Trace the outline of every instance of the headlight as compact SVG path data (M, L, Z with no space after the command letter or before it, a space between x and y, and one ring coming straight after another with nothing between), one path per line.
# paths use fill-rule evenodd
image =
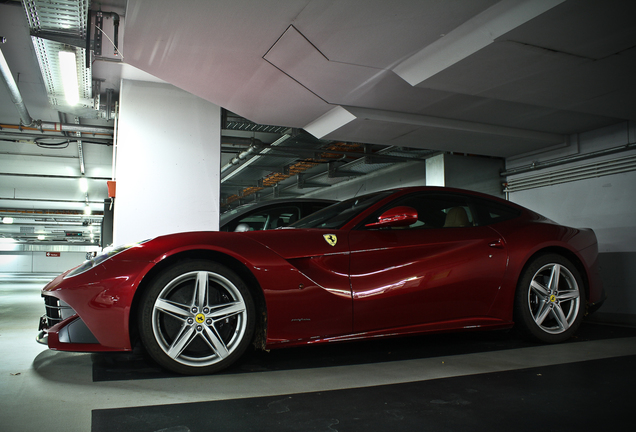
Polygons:
M92 259L86 261L79 266L72 270L64 276L65 279L76 276L90 270L95 267L114 256L126 250L146 242L149 240L144 240L144 241L123 245L113 248L105 248L101 254L97 256Z

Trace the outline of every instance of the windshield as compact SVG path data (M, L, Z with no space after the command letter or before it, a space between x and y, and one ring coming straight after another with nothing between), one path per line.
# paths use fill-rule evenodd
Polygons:
M330 206L298 221L289 226L296 228L339 229L363 211L374 204L392 193L392 191L384 191L353 198Z
M244 204L232 209L228 210L220 215L219 226L224 226L228 222L233 219L236 215L245 213L251 209L251 208L256 206L257 202L251 202L253 203Z

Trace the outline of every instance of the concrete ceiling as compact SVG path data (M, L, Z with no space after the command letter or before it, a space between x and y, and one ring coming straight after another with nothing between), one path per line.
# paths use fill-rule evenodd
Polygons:
M286 159L274 158L277 165L303 159L290 149L325 148L330 142L365 143L375 152L385 145L401 150L392 157L421 156L427 150L455 152L506 158L564 144L570 135L621 122L636 120L636 80L632 79L636 66L636 2L629 0L338 0L214 0L108 0L92 2L92 8L120 14L120 56L115 56L106 40L103 55L93 57L92 77L101 83L102 103L108 88L118 95L120 78L165 81L256 123L303 129L305 138L288 141ZM75 141L65 148L38 146L25 132L9 136L6 128L0 132L0 208L81 212L87 199L98 210L107 196L105 180L111 176L112 148L84 137L85 176L89 178L88 197L76 188L81 163ZM7 38L1 48L33 119L113 127L112 120L50 105L29 32L25 11L19 1L0 0L0 36ZM3 83L0 87L0 125L18 125L21 119ZM256 183L268 166L261 160L258 170L243 170L236 188ZM268 145L281 134L262 134L256 137ZM228 136L254 138L256 133L228 132ZM112 20L105 18L104 31L112 36Z
M632 79L636 64L636 2L624 0L520 0L336 1L264 1L236 0L208 2L159 0L129 0L124 48L127 63L257 122L303 128L321 138L508 157L558 144L568 135L636 118L636 82Z

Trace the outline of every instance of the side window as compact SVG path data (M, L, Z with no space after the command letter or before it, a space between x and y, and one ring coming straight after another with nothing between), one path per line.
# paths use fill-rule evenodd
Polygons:
M242 224L249 226L249 229L243 229L248 231L274 229L286 226L299 218L300 214L300 209L295 206L288 206L286 207L273 207L245 216L235 223L238 226Z
M461 195L424 192L409 195L399 198L382 209L365 221L364 225L377 221L379 216L385 211L391 208L399 206L406 206L414 208L418 214L418 220L408 227L392 228L395 229L421 229L471 227L476 225L474 214L471 206L468 201L467 197Z
M302 206L302 213L299 218L304 218L331 205L336 202L330 203L332 202L305 202ZM297 221L296 220L292 220L290 224Z
M512 219L520 215L521 211L514 207L497 202L479 199L475 201L475 206L479 219L481 225L488 225Z
M469 206L465 205L456 205L458 206L449 207L444 209L445 217L445 222L443 226L445 228L466 227L470 227L475 226L475 222L471 211Z

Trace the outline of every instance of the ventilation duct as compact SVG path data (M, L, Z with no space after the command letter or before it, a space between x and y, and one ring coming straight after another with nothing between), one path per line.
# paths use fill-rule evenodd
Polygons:
M574 167L560 169L548 172L544 172L519 178L509 179L504 190L507 193L549 186L592 178L622 173L636 170L636 155L624 157L581 165Z
M22 125L29 126L34 122L29 113L23 100L18 87L15 81L1 49L0 50L0 72L9 91L12 101L15 105L19 113ZM4 37L0 42L0 43L4 43Z

